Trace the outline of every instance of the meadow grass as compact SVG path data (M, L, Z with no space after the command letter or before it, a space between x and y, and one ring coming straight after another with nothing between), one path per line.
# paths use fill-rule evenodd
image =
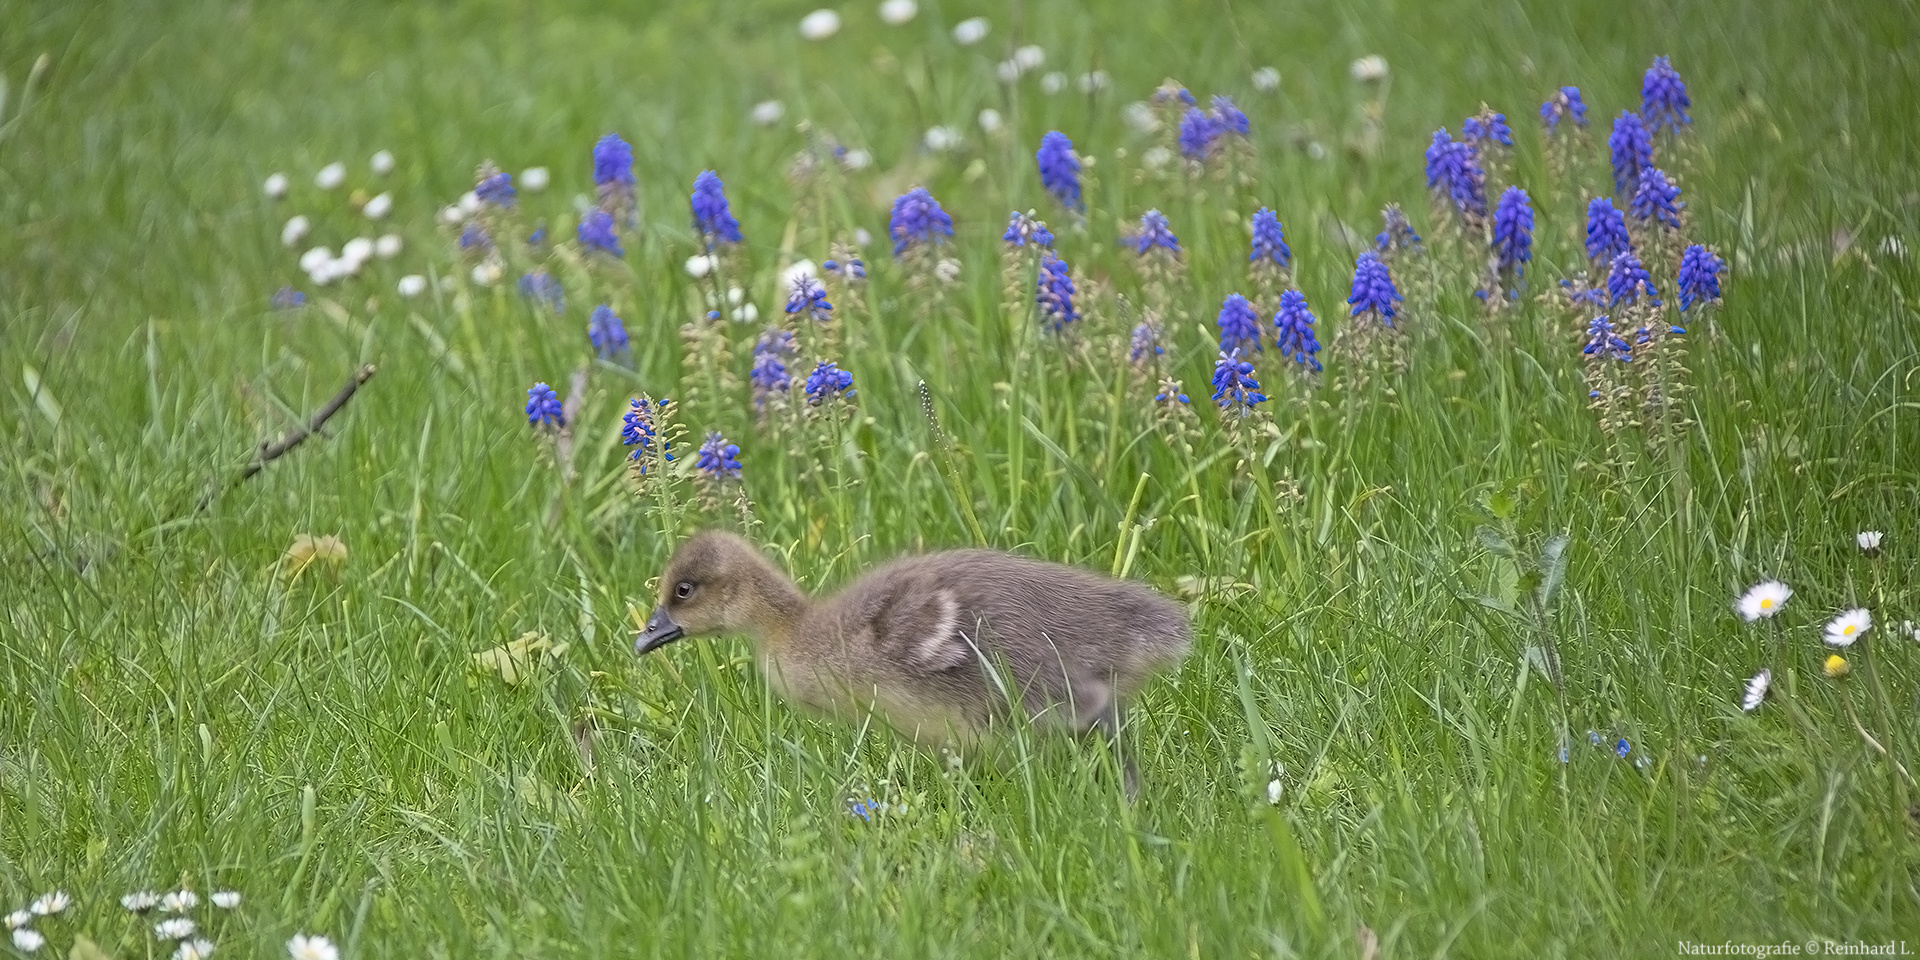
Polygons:
M1578 3L1449 8L1430 4L922 4L917 20L888 28L861 2L826 43L798 38L804 4L334 4L10 5L0 35L0 379L6 390L0 710L0 908L61 887L77 906L36 925L62 953L82 934L116 957L157 949L117 897L138 888L243 891L242 908L205 917L223 953L275 956L293 931L325 932L356 956L1359 956L1375 936L1382 956L1660 956L1682 941L1887 941L1920 921L1914 813L1920 649L1894 625L1920 616L1913 583L1920 442L1913 305L1920 18L1906 5ZM679 471L707 428L737 440L761 539L813 590L902 551L976 543L1132 575L1192 601L1196 651L1129 715L1145 789L1128 804L1101 749L1016 735L993 759L956 769L880 727L815 720L772 699L743 640L689 642L636 661L629 643L676 524L628 489L617 431L628 395L682 396L681 326L699 311L685 193L700 169L720 171L746 236L739 273L765 317L780 308L776 269L861 226L881 238L892 196L924 182L955 217L962 278L933 306L872 243L866 319L845 319L856 414L811 446L757 432L744 390L689 405ZM1552 199L1534 110L1554 86L1580 85L1595 125L1581 183L1604 178L1604 133L1660 53L1689 81L1696 119L1684 182L1690 233L1730 261L1725 306L1689 328L1685 430L1610 443L1587 410L1575 320L1530 298L1580 266L1576 192ZM1447 272L1436 302L1411 322L1405 376L1296 384L1271 350L1257 358L1273 426L1236 450L1205 401L1217 304L1246 285L1246 217L1261 203L1279 211L1324 344L1342 327L1354 254L1390 200L1405 204ZM471 187L477 163L551 167L555 185L520 202L568 238L594 140L611 129L634 144L642 221L619 268L559 268L569 300L559 318L470 281L435 210ZM1484 100L1508 115L1540 217L1528 298L1497 333L1426 214L1420 151ZM1201 409L1190 454L1151 427L1147 394L1112 357L1141 284L1114 235L1157 205L1188 248L1166 355ZM1139 173L1144 148L1122 112L1166 77L1236 98L1252 119L1252 185ZM393 189L406 252L336 287L307 285L277 233L299 211L336 247L355 221L312 172L338 158L370 192ZM1053 226L1082 291L1084 352L1070 361L1029 312L1002 313L998 258L1006 211L1035 207ZM589 364L586 311L612 298L634 338L634 369L591 362L571 485L520 414L527 387ZM832 178L807 219L786 176L805 120L875 154L873 169ZM1040 192L1032 150L1054 128L1092 159L1084 232ZM365 362L379 371L322 436L235 485L256 446L307 415ZM992 64L1025 41L1046 47L1050 70L1111 72L1104 93L1043 95L1037 75L1003 88ZM1848 606L1870 606L1878 623L1843 682L1822 677L1820 624ZM532 630L567 649L510 687L471 658ZM1732 598L1763 576L1794 586L1779 636L1733 617ZM1373 53L1392 66L1377 150L1368 146L1350 60ZM1528 612L1529 558L1565 533L1565 584L1551 607ZM279 558L298 534L338 534L350 558L290 577ZM1773 661L1777 697L1743 715L1742 683ZM956 47L947 29L974 13L994 21L980 47ZM392 293L402 272L453 278L414 301ZM1549 636L1564 668L1564 698L1532 662ZM920 149L934 123L965 132L957 152ZM293 196L275 204L259 186L276 169L293 176ZM1877 563L1853 546L1861 529L1888 531ZM383 184L363 159L386 147L400 166ZM266 308L284 283L308 294L304 309ZM938 443L921 409L921 380L952 445ZM754 126L752 104L783 99L780 124ZM983 106L1004 112L1002 138L973 124ZM1279 90L1255 92L1250 74L1277 65ZM846 803L871 796L889 808L863 820Z

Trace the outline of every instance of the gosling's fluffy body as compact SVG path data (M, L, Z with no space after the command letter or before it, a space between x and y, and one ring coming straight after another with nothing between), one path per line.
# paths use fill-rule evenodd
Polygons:
M898 559L861 577L832 598L810 601L748 542L726 533L706 532L683 544L661 578L661 612L688 635L739 631L754 636L763 673L781 696L823 712L849 717L875 711L898 729L926 743L965 743L1014 710L1040 725L1075 731L1098 727L1110 735L1118 730L1121 704L1153 674L1177 664L1192 644L1185 611L1146 587L1068 567L985 550L957 550Z

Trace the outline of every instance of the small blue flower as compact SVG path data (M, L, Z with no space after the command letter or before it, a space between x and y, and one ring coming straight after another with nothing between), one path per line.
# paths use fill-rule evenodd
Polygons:
M1286 358L1303 367L1309 367L1316 373L1323 369L1316 356L1320 348L1314 330L1316 319L1310 311L1301 291L1289 289L1282 293L1279 308L1274 319L1278 349Z
M1641 119L1650 132L1657 133L1664 127L1678 133L1682 126L1690 125L1691 121L1687 112L1692 104L1684 83L1665 56L1656 56L1643 78Z
M1438 194L1443 190L1450 201L1468 220L1476 220L1486 215L1485 176L1470 145L1452 140L1445 128L1441 128L1434 135L1426 154L1426 169L1428 188Z
M1167 218L1156 208L1146 212L1141 218L1137 232L1129 240L1137 255L1144 256L1153 248L1160 247L1176 255L1181 253L1181 248L1176 237L1172 232Z
M1541 120L1550 133L1558 131L1561 119L1570 117L1577 128L1585 129L1588 125L1585 106L1579 88L1572 86L1563 86L1552 96L1542 103L1540 110Z
M806 379L804 390L809 404L816 406L835 399L850 398L857 392L852 387L853 377L851 372L839 369L834 362L821 361Z
M511 184L511 176L503 171L481 180L476 186L474 192L477 198L485 204L498 207L514 207L516 192Z
M536 251L546 243L548 236L547 227L543 224L533 231L528 237L527 241L529 246L536 249Z
M564 291L559 281L545 270L536 270L523 275L518 282L518 290L522 296L537 306L544 307L557 314L564 311Z
M1134 328L1129 346L1129 361L1136 366L1142 365L1150 359L1164 353L1164 348L1160 345L1158 335L1152 324L1143 321Z
M1636 188L1629 204L1629 212L1636 220L1644 222L1651 219L1677 230L1681 225L1678 211L1686 205L1676 202L1680 189L1669 182L1663 172L1656 167L1649 166L1642 169Z
M867 276L863 260L852 256L848 256L841 260L827 260L823 262L822 269L829 275L850 281L865 280Z
M1590 730L1586 733L1590 744L1597 747L1601 745L1602 739L1600 735L1594 730Z
M1162 378L1160 389L1153 398L1156 403L1172 403L1176 402L1183 405L1191 403L1189 395L1179 390L1179 382L1170 378Z
M1495 212L1492 244L1498 271L1517 279L1523 274L1525 264L1531 260L1531 236L1534 224L1534 216L1527 193L1516 185L1504 191Z
M1624 111L1616 120L1608 140L1613 174L1617 192L1624 193L1638 182L1640 171L1653 165L1653 147L1651 137L1638 115L1630 111Z
M1350 295L1346 302L1352 306L1350 316L1356 317L1368 312L1374 313L1384 325L1391 327L1395 313L1394 302L1404 300L1395 287L1389 269L1372 250L1361 252L1357 259Z
M1628 740L1624 738L1620 738L1615 745L1615 753L1617 757L1623 759L1627 757L1631 751L1631 747Z
M1242 416L1249 415L1255 405L1266 400L1266 395L1259 390L1259 383L1253 376L1252 363L1241 360L1237 350L1219 354L1212 380L1215 389L1212 398L1214 403L1224 412L1238 411Z
M1284 269L1290 265L1291 252L1284 238L1283 227L1275 212L1263 206L1257 210L1252 219L1252 246L1249 262L1269 262Z
M1054 238L1043 222L1014 210L1010 215L1009 224L1002 238L1010 247L1021 248L1030 242L1040 248L1050 248L1054 242Z
M1383 211L1383 230L1376 238L1376 252L1383 255L1400 250L1416 248L1421 245L1421 238L1414 230L1410 222L1398 204L1388 204Z
M1181 122L1178 137L1178 145L1183 155L1196 160L1202 160L1208 155L1221 132L1213 119L1197 107L1190 107L1185 113Z
M629 339L622 322L607 305L603 304L596 307L591 314L588 329L591 344L599 356L609 359L629 347Z
M656 439L655 414L662 411L671 401L664 398L651 405L645 398L631 398L628 411L623 415L621 441L623 445L636 448L630 453L628 460L641 461L644 454L653 452ZM662 441L661 451L666 461L670 462L674 459L669 443ZM640 470L644 474L646 467L643 462Z
M1245 137L1249 135L1250 127L1248 118L1237 106L1230 97L1223 95L1215 95L1211 100L1210 116L1214 122L1215 128L1220 134L1229 134Z
M896 199L891 210L888 233L894 244L893 252L896 259L911 248L941 244L954 234L952 219L924 187L916 187Z
M791 291L785 306L785 312L792 314L801 314L815 321L824 323L832 319L833 306L826 298L826 290L818 280L803 275L794 277Z
M483 254L494 249L494 241L486 229L477 221L469 221L463 230L459 240L459 246L463 251L473 250Z
M624 257L624 250L615 229L614 217L608 211L596 208L587 212L582 218L577 229L577 240L587 252L603 252L614 257Z
M633 152L631 146L617 134L609 133L601 138L595 145L592 151L594 183L598 186L618 185L630 188L637 183L633 170Z
M1163 104L1177 101L1189 106L1197 106L1197 100L1188 90L1169 80L1156 89L1152 96L1153 102Z
M783 393L791 389L791 380L785 360L795 354L793 333L771 328L761 337L753 348L750 375L750 386L756 408L764 408L768 398L775 393Z
M1062 133L1053 130L1043 137L1036 158L1043 188L1071 212L1083 209L1079 176L1081 163L1074 154L1071 141Z
M277 310L289 310L298 308L306 304L306 297L303 293L289 286L283 286L270 297L270 306Z
M1609 318L1605 315L1596 317L1589 322L1588 339L1581 352L1588 355L1608 355L1621 362L1631 362L1631 349L1629 344L1615 333ZM1598 744L1598 733L1590 733L1590 738L1594 743Z
M1680 297L1680 308L1683 313L1697 301L1704 303L1718 303L1721 298L1719 276L1726 266L1720 257L1701 245L1696 244L1688 247L1683 253L1679 268L1677 281Z
M735 444L728 443L720 431L709 432L705 441L698 449L695 467L703 475L710 478L726 478L737 479L741 477L742 466L737 457L740 448Z
M1618 255L1610 267L1607 284L1609 306L1616 306L1623 302L1631 304L1638 302L1644 289L1648 306L1659 306L1661 301L1657 299L1658 291L1652 283L1649 274L1638 257L1629 252Z
M702 238L709 250L719 243L736 244L743 241L738 223L731 213L722 181L714 171L706 170L697 175L691 197L693 228Z
M1225 298L1216 322L1220 332L1219 350L1223 354L1242 351L1249 347L1254 351L1263 351L1258 315L1244 296L1234 293Z
M1509 148L1513 146L1512 134L1503 114L1494 113L1484 122L1478 117L1470 117L1463 121L1462 130L1462 141L1477 150L1490 142Z
M1558 749L1558 757L1560 762L1564 764L1568 763L1570 759L1568 748L1564 743Z
M1589 260L1610 265L1617 256L1632 251L1632 244L1626 229L1624 215L1608 197L1597 197L1589 202L1587 221L1585 247Z
M1036 284L1036 302L1040 309L1043 320L1050 323L1054 332L1059 333L1069 324L1080 319L1074 304L1075 288L1070 276L1068 265L1062 260L1049 253L1043 256Z
M557 429L566 426L562 403L553 389L544 382L537 382L528 392L528 401L525 409L530 427L550 426Z

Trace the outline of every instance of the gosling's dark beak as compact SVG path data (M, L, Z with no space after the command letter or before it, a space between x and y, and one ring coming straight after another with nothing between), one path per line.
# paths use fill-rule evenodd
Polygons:
M642 630L637 633L634 647L636 655L642 655L683 638L685 634L684 628L672 619L664 607L658 607L652 614Z

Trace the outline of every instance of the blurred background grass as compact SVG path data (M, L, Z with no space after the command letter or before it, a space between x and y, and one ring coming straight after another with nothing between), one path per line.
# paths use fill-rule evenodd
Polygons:
M1357 955L1364 924L1389 956L1642 955L1684 940L1887 939L1916 920L1913 793L1853 729L1861 715L1911 770L1920 667L1891 624L1913 616L1915 171L1918 18L1910 4L1581 4L925 5L909 25L887 28L861 3L827 43L801 41L802 4L11 5L0 49L9 95L0 140L0 376L10 399L0 651L0 886L11 902L58 885L81 899L72 917L42 927L59 950L84 931L116 955L142 953L145 930L113 904L125 890L185 882L249 895L218 938L224 950L270 953L295 929L328 932L358 955ZM800 474L814 456L754 436L744 402L688 422L738 439L766 539L809 587L833 583L896 551L971 541L959 502L934 471L914 384L927 378L990 545L1107 569L1139 474L1148 473L1136 574L1167 590L1201 577L1195 656L1133 715L1147 791L1128 807L1090 750L1024 741L1001 763L957 774L883 731L816 722L770 700L742 643L716 641L633 662L626 629L668 547L618 484L617 413L629 392L675 393L690 293L685 191L701 168L725 175L765 311L795 195L785 177L803 117L878 159L836 199L835 227L882 232L891 195L923 181L955 216L965 277L945 313L923 314L876 243L871 321L844 359L862 393L844 481L822 488ZM1692 91L1699 149L1686 184L1692 233L1731 262L1726 309L1690 337L1695 389L1686 458L1606 479L1570 332L1537 306L1512 347L1485 339L1463 266L1427 322L1405 381L1346 420L1333 390L1270 404L1285 438L1256 483L1236 483L1231 461L1191 464L1146 430L1142 399L1100 364L1015 366L1027 321L1001 317L995 252L1007 209L1045 206L1030 157L1042 131L1060 128L1096 161L1089 230L1060 244L1083 284L1136 285L1111 243L1119 222L1161 205L1190 253L1173 362L1197 397L1214 355L1203 325L1242 282L1246 214L1265 202L1287 223L1298 278L1331 341L1352 268L1347 229L1371 236L1382 203L1402 201L1426 228L1419 157L1431 132L1489 102L1519 133L1519 173L1541 208L1535 290L1572 268L1577 207L1548 205L1533 111L1561 83L1585 90L1599 141L1655 54L1670 55ZM553 168L555 187L522 205L564 226L594 139L612 129L633 142L644 221L621 278L571 276L567 316L545 319L504 288L403 301L390 292L400 272L464 272L430 220L484 161ZM1129 173L1144 146L1121 112L1165 77L1235 96L1253 120L1259 182L1235 201ZM1474 601L1515 578L1472 538L1487 491L1522 490L1518 536L1572 535L1568 587L1553 621L1566 663L1573 762L1558 764L1558 705L1521 663L1524 629ZM268 312L267 296L299 278L279 225L304 211L336 247L353 221L310 177L336 158L366 187L365 156L391 148L403 256L301 312ZM585 363L584 314L606 289L627 300L637 372L597 364L580 431L582 478L551 525L557 478L520 422L525 387ZM1766 636L1730 616L1734 593L1763 575L1794 585L1785 634L1808 723L1736 709L1741 683L1767 659ZM1873 605L1890 717L1876 719L1862 684L1820 678L1819 622L1851 604ZM197 514L200 494L330 394L363 361L382 370L329 431ZM468 655L532 630L571 644L559 664L512 688L470 671ZM1070 77L1104 68L1112 86L1096 97L998 84L992 64L1029 41ZM1393 68L1380 152L1349 150L1363 96L1346 64L1369 53ZM340 534L352 556L339 574L277 578L273 562L300 532ZM1887 561L1870 569L1851 542L1862 528L1889 530ZM935 123L962 129L968 146L936 156L918 146ZM956 47L948 29L972 14L994 23L980 47ZM868 823L844 812L856 793L907 806ZM585 716L604 726L590 777L573 738ZM276 205L258 187L276 169L293 176L293 198ZM782 124L753 126L751 105L783 99ZM1010 121L1003 140L973 122L986 106ZM1283 76L1272 95L1248 82L1266 64ZM1297 505L1273 497L1282 475L1305 491ZM1208 412L1198 459L1222 444ZM1283 801L1264 803L1276 761Z

